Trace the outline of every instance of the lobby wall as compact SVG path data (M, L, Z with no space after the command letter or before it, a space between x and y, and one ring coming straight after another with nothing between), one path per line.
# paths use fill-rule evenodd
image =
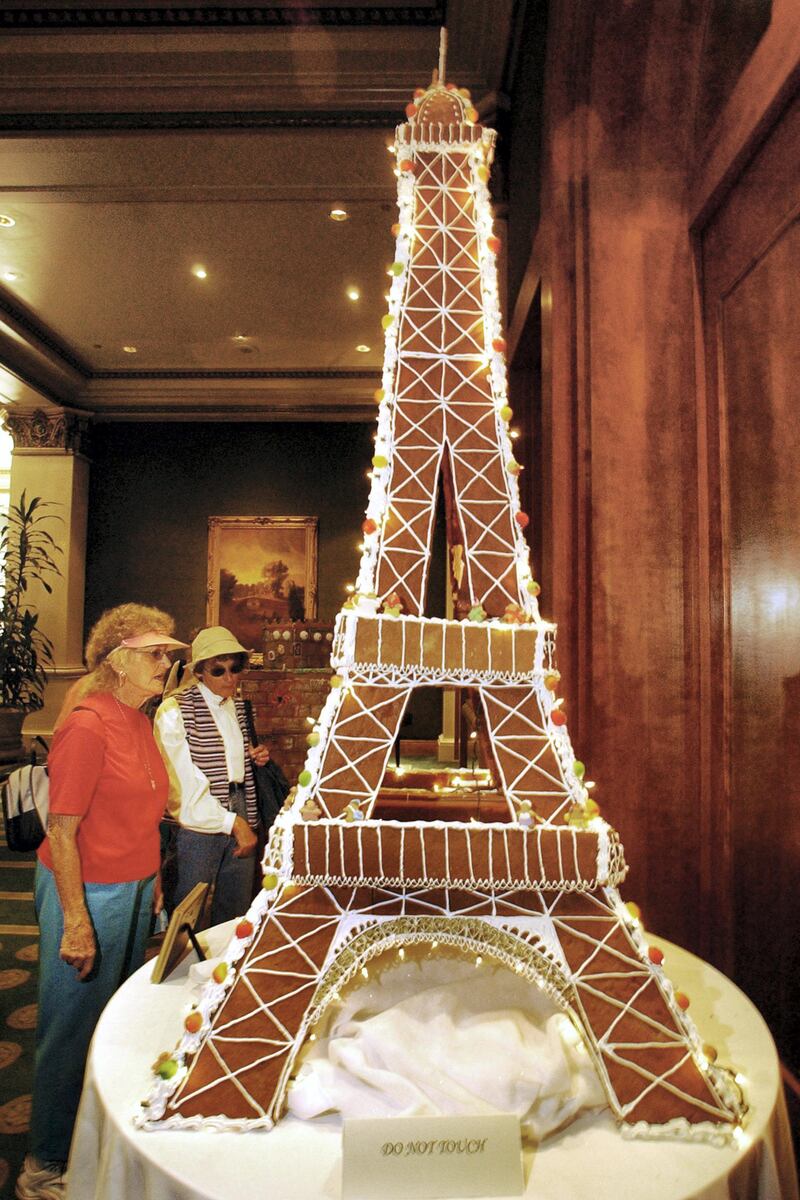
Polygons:
M180 637L206 622L207 520L211 515L306 515L319 517L319 620L332 622L345 596L345 583L355 581L358 567L360 530L369 487L365 474L372 454L371 426L361 424L113 423L97 425L93 432L87 550L85 625L87 630L105 608L132 599L161 606L174 615Z
M358 550L369 485L366 475L373 451L373 424L337 423L130 423L98 424L93 430L87 543L85 631L107 607L130 600L158 605L175 616L178 635L184 638L206 621L207 521L210 515L306 515L319 517L318 619L332 623L346 595L345 585L356 580L360 555ZM435 739L440 731L440 699L428 689L415 700L403 736ZM443 528L439 521L429 599L431 615L443 615L444 575Z

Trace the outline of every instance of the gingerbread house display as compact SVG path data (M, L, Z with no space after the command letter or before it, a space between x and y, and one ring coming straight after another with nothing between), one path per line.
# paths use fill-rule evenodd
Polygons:
M498 240L493 231L488 183L495 133L482 127L468 96L438 78L417 93L395 135L399 212L388 313L384 317L385 355L361 567L354 594L338 616L333 646L331 690L314 730L298 786L275 821L265 855L263 889L245 915L172 1054L163 1061L140 1122L145 1128L269 1128L280 1119L297 1056L325 1008L371 959L390 947L424 942L488 956L546 991L580 1031L619 1124L629 1133L721 1139L734 1129L745 1114L741 1092L687 1016L688 998L674 988L636 915L617 892L626 870L619 838L600 814L570 740L555 661L555 627L539 615L513 451L497 274ZM495 823L375 820L374 804L411 691L420 686L470 686L482 706L507 819ZM442 485L448 512L449 550L456 617L447 621L424 616L437 490Z

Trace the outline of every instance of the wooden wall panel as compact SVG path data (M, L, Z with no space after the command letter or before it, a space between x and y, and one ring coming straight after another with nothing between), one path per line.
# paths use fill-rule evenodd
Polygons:
M713 716L718 768L712 775L711 805L726 853L720 854L719 867L727 879L731 905L717 913L718 936L729 947L733 978L757 1001L789 1062L800 1063L800 1035L796 1016L800 999L800 922L795 893L800 871L800 814L797 807L796 744L800 727L800 471L800 103L798 99L784 115L702 236L703 318L709 412L713 413L710 478L719 492L718 521L709 532L721 551L716 564L722 601L720 626L710 667L720 680Z
M541 253L542 297L552 297L545 324L543 398L553 443L551 520L544 557L553 564L554 590L543 605L560 623L560 656L567 661L568 712L577 750L587 761L603 811L621 832L632 869L625 893L639 902L651 927L690 946L699 946L700 890L698 877L699 829L693 801L697 793L696 684L693 675L692 623L685 612L695 593L691 580L695 506L691 256L684 202L693 117L685 100L701 45L700 6L557 3L551 7L545 105L547 129Z
M531 407L546 432L542 544L543 612L556 618L571 733L597 784L597 799L622 835L632 870L624 892L641 903L648 926L708 956L746 984L769 979L774 993L757 995L778 1036L792 1020L790 978L797 968L798 928L790 897L799 857L793 765L800 765L800 663L779 645L796 637L800 608L799 435L787 427L797 406L797 277L792 178L800 153L783 115L800 79L800 34L795 0L773 0L769 21L749 27L747 53L722 62L708 34L719 0L689 0L673 5L605 0L552 0L548 24L540 223L511 324L510 345L522 347L532 296L541 296L541 380ZM696 104L709 94L709 79L729 97L705 144L694 141L710 122ZM764 142L759 171L747 169Z

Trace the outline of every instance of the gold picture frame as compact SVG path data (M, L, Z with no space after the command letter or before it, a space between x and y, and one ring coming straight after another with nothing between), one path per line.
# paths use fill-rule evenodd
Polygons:
M211 516L208 523L207 624L225 626L251 651L263 650L263 628L268 623L317 619L317 601L318 518L312 516Z

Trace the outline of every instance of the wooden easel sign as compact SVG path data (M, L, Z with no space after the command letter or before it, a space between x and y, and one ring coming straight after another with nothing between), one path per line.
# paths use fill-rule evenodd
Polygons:
M199 882L174 910L165 933L159 954L155 962L151 978L151 983L162 983L179 964L187 953L190 947L194 948L200 960L204 959L205 955L198 943L195 935L202 913L209 887L209 883Z

